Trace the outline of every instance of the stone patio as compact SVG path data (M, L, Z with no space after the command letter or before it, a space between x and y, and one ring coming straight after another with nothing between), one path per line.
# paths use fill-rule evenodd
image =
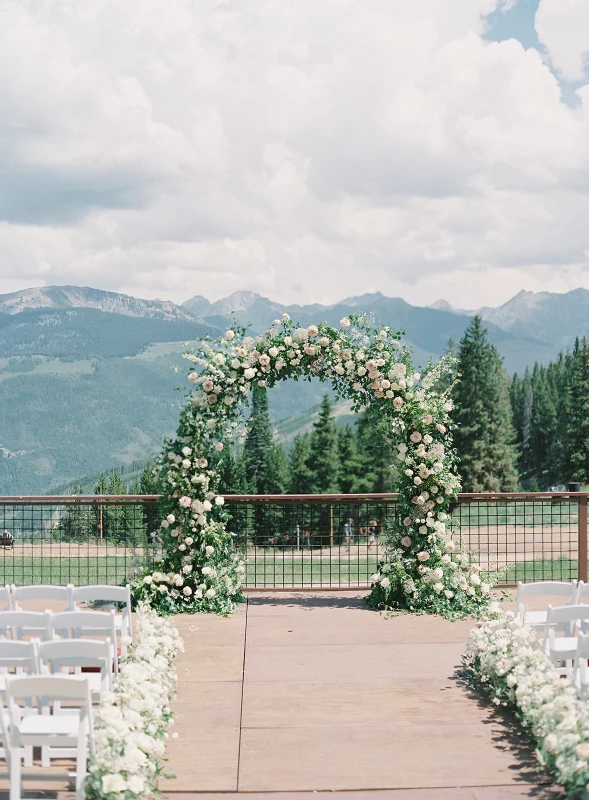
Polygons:
M168 800L228 800L237 793L286 800L300 800L310 792L323 799L323 793L345 792L346 800L509 800L522 797L555 798L562 795L544 783L533 754L509 718L504 718L463 687L458 671L471 622L450 623L435 617L384 616L368 609L361 599L365 592L251 595L241 611L227 619L206 615L176 617L176 622L186 643L186 653L180 658L176 726L180 738L169 742L169 765L177 775L162 786Z

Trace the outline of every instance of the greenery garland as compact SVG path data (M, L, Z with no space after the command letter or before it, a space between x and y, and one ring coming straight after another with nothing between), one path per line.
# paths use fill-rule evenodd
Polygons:
M219 456L241 426L242 408L255 384L269 388L281 380L316 377L331 382L340 397L351 399L355 411L371 404L388 423L391 438L398 443L398 457L405 467L399 492L399 520L387 530L385 556L373 578L369 603L374 607L438 613L453 617L471 613L486 603L490 587L481 580L479 567L458 550L450 525L449 504L460 487L448 418L452 408L447 377L453 362L448 356L419 374L412 368L410 351L388 325L371 328L364 315L341 319L339 329L322 324L303 327L294 324L286 313L268 331L254 339L237 326L218 340L206 341L185 357L200 369L187 375L195 388L181 412L176 439L167 442L160 464L164 496L160 538L162 549L160 568L146 573L133 585L135 598L146 600L163 614L187 611L231 612L241 600L245 566L234 545L234 535L227 530L228 515L219 492Z

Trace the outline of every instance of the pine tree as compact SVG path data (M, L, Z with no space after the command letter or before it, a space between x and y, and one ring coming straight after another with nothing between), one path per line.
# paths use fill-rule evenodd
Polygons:
M571 365L570 382L568 393L567 455L566 464L569 474L569 479L586 484L589 482L589 345L585 336L581 342L576 342Z
M53 537L59 541L76 541L81 543L90 541L96 535L96 530L94 516L86 505L76 504L68 507L65 515L54 528L53 533ZM83 490L78 484L74 484L71 489L71 495L80 495L84 494Z
M461 378L454 391L455 410L454 419L458 426L454 436L454 440L459 458L464 491L512 491L518 486L516 434L512 423L508 384L502 365L502 360L496 349L488 340L481 318L476 315L468 326L460 343L458 370Z
M246 473L249 492L253 494L268 494L269 477L268 464L268 457L273 441L272 428L268 411L267 390L263 387L255 386L252 392L252 410L246 426L247 431L244 449Z
M337 493L339 490L338 477L337 429L332 414L332 406L327 393L325 393L322 400L318 419L314 424L310 439L310 450L307 464L313 476L313 492L318 493Z
M358 492L374 492L379 493L392 491L396 481L396 473L393 468L394 462L393 446L388 433L388 421L378 416L374 409L367 407L358 417L356 429L358 454L360 463L360 467L353 491Z
M308 494L313 492L313 475L307 463L310 455L310 448L309 435L306 433L302 434L298 433L294 438L289 459L289 477L288 492L291 494Z
M362 467L361 460L357 448L357 440L354 428L350 424L338 429L337 438L339 467L338 474L338 479L340 491L347 494L355 492L360 475L361 477Z
M268 494L282 494L286 493L289 483L289 464L287 455L281 443L273 443L268 453L267 462L267 470L268 474L266 488Z

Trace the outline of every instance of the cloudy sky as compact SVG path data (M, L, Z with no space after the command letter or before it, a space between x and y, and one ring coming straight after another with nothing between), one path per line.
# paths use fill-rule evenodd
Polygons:
M501 304L521 289L563 292L589 283L589 0L143 0L0 0L0 292L51 284L86 285L146 297L182 301L197 293L214 300L240 289L250 289L284 302L330 301L378 290L422 306L443 297L462 308Z

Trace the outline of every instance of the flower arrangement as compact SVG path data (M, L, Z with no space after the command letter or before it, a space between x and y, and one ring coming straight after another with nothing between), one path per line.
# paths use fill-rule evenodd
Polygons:
M492 603L472 630L463 661L471 684L484 689L496 705L511 707L536 745L536 751L539 761L565 789L569 798L579 798L589 791L589 704L577 698L577 692L568 679L561 678L547 655L541 648L534 630L511 613L503 611L497 603Z
M159 797L158 780L163 773L165 743L173 718L170 704L176 692L177 677L174 662L176 655L184 650L183 642L170 622L145 605L140 605L137 615L135 638L127 656L121 660L120 669L112 692L104 692L95 719L95 739L96 751L85 786L85 797L89 800L133 800Z
M244 328L234 327L218 340L205 341L192 353L184 353L193 368L187 377L195 388L182 410L176 438L168 443L159 464L164 497L160 537L162 545L161 566L142 575L133 587L136 599L147 601L162 613L189 611L231 612L241 600L245 566L234 546L234 535L228 532L224 498L218 494L220 454L241 426L241 409L254 385L270 387L282 380L312 375L331 382L340 397L351 398L354 411L373 404L388 422L391 436L398 443L398 457L405 467L399 494L401 521L387 532L386 557L373 577L370 602L374 607L432 611L450 616L471 613L486 601L489 589L477 565L459 551L449 523L449 503L460 487L452 444L449 416L452 406L448 391L437 388L453 363L447 357L419 374L411 367L411 354L388 325L371 328L364 315L341 319L339 329L323 324L304 327L294 324L286 313L257 338L248 337Z

